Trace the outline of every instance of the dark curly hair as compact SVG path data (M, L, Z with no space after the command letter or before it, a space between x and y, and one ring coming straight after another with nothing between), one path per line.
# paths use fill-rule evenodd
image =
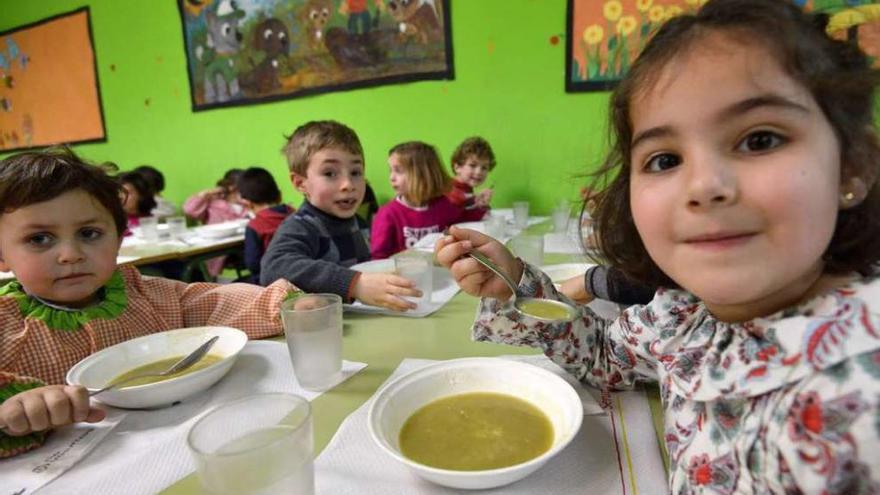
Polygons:
M137 210L138 217L150 216L151 212L157 205L154 196L155 193L147 179L139 173L132 171L119 173L116 178L120 185L128 184L132 186L138 195ZM123 195L127 195L127 192L123 189Z
M91 196L109 212L113 218L117 233L121 236L127 226L127 216L123 209L121 198L123 191L119 183L107 173L117 171L116 165L108 162L98 165L94 165L82 159L67 147L54 147L39 151L32 151L15 154L0 161L0 214L10 213L22 207L51 200L67 192L75 190L83 190Z
M630 206L631 143L633 134L630 105L633 97L655 84L663 67L677 56L712 32L732 33L739 39L761 41L790 76L810 92L832 127L840 146L841 179L857 177L865 181L868 191L864 200L856 206L839 211L834 234L824 254L825 268L828 273L871 273L880 253L880 189L876 180L880 158L880 151L873 124L873 93L880 79L864 53L854 43L830 38L825 31L828 18L822 14L807 14L786 0L710 0L697 13L673 18L660 28L615 90L610 101L611 139L610 151L603 164L593 176L592 190L601 191L587 199L596 202L594 214L601 253L608 262L635 279L651 285L678 286L651 259L637 231Z

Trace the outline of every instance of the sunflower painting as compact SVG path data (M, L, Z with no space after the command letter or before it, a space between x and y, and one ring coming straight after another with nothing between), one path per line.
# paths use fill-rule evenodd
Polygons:
M689 11L697 10L707 0L568 0L567 47L567 68L566 91L584 91L609 90L627 72L632 62L656 30L668 19Z
M566 92L610 90L625 73L650 38L665 21L673 17L699 9L708 0L567 0ZM828 15L827 32L833 37L857 42L871 58L875 67L880 67L880 0L792 0L794 4L810 12L820 12Z

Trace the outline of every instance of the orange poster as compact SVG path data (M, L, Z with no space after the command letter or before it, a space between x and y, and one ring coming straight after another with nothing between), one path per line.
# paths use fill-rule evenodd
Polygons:
M95 55L92 42L88 7L0 33L0 151L6 151L66 143L102 141L106 139L97 76Z

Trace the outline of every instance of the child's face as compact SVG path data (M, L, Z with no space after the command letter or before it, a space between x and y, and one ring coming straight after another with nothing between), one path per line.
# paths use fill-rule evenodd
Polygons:
M82 307L94 302L96 291L108 281L116 267L116 258L120 244L114 221L109 211L83 190L73 190L47 201L26 206L0 216L0 269L13 272L27 292L49 301L73 307Z
M484 183L490 170L489 161L471 155L466 158L464 162L460 164L454 164L454 170L456 178L460 181L473 187L477 187Z
M701 298L716 316L728 321L744 320L771 313L797 302L821 280L823 269L822 256L834 232L840 193L840 149L832 127L807 89L787 75L765 47L712 33L697 46L665 65L655 85L632 100L633 147L631 156L630 201L635 224L652 259L672 279Z
M340 218L349 218L355 215L363 199L365 191L364 165L362 157L343 150L330 148L321 150L313 155L307 168L305 177L292 173L291 179L295 188L306 195L310 203L319 209L327 213Z
M390 183L397 196L403 196L407 189L407 181L408 179L406 170L401 163L400 156L396 153L392 153L388 159L390 174Z

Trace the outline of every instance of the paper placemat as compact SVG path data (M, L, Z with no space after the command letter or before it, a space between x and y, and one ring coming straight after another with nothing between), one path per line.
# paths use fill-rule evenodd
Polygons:
M453 298L460 290L448 269L441 267L433 266L433 278L431 302L420 302L417 308L404 312L399 312L384 308L364 304L359 301L349 304L343 305L345 310L360 313L389 315L393 316L416 317L425 317L435 312L441 308Z
M56 471L34 472L34 467L44 464L46 456L52 454L46 446L3 462L3 494L23 495L32 493L44 484L49 483L38 491L39 495L86 493L93 495L126 493L125 495L154 494L194 471L195 466L186 444L186 436L193 423L213 406L244 396L267 392L282 392L293 393L311 400L322 393L304 390L297 384L286 345L278 342L250 341L246 346L229 372L220 382L205 392L171 407L154 410L128 411L107 407L109 417L119 424L106 421L94 425L98 433L106 436L86 458L87 450L56 448L61 454L55 461ZM62 447L77 443L87 425L54 431L50 441ZM365 363L344 361L340 383L366 367ZM59 476L59 471L65 464L73 468Z
M585 411L601 413L585 415L582 427L575 439L560 453L539 470L518 482L495 489L476 492L482 494L516 494L531 495L543 493L557 495L594 493L603 494L662 494L667 492L666 476L652 421L649 405L643 392L613 393L608 414L603 414L587 389L577 383L577 389L585 403ZM368 401L345 420L334 437L316 461L316 489L318 495L432 495L462 493L421 479L378 447L370 436L367 424ZM516 356L512 358L549 368L569 381L574 379L544 356ZM405 359L388 380L435 361Z

